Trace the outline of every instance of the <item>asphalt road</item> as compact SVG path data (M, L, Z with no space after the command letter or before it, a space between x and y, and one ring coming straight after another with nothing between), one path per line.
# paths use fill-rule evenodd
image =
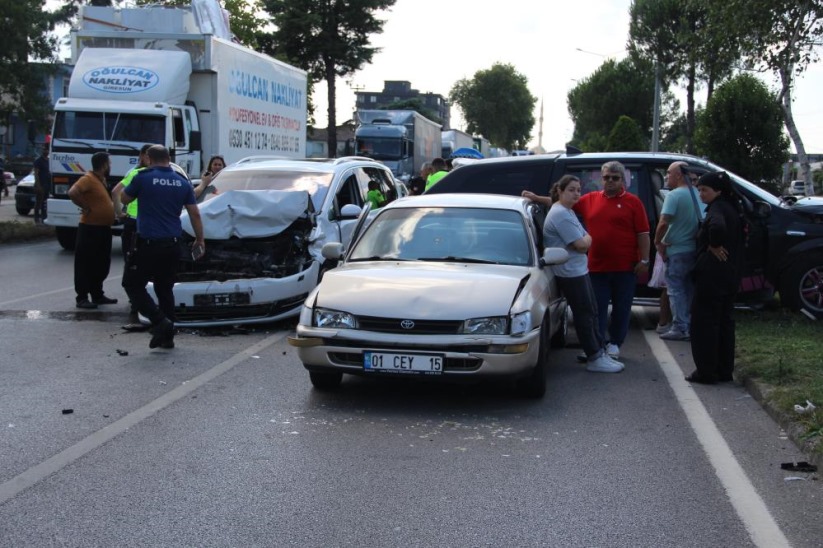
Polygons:
M654 312L636 309L635 324L622 354L627 369L619 375L589 374L575 361L576 347L553 353L548 392L542 401L521 400L505 385L454 386L346 377L340 391L330 394L314 391L293 349L285 343L293 324L270 325L247 332L183 332L174 350L148 350L148 335L120 332L128 311L120 281L122 262L116 244L111 275L104 289L121 302L94 312L75 310L72 283L73 256L52 241L0 247L0 546L751 546L820 546L823 538L823 487L808 474L781 471L779 463L806 459L739 384L692 388L681 378L691 367L688 343L662 342L650 329Z

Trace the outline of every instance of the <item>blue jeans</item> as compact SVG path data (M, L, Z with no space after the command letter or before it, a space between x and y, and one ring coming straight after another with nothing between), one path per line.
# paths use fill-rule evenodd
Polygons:
M601 336L610 343L621 347L627 336L636 283L636 276L632 270L627 272L591 272L590 276L597 302L599 325ZM611 321L609 321L608 311L610 301L612 306Z
M672 329L688 334L691 317L691 309L694 292L694 284L692 278L692 274L696 257L696 252L686 252L668 256L666 275L667 288L673 314Z

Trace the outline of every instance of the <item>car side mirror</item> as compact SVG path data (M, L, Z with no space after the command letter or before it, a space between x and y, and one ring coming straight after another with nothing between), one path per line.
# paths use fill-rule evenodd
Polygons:
M569 254L565 249L552 247L553 248L546 248L544 251L540 261L540 266L543 267L550 265L561 264L566 262L569 258Z
M349 219L357 219L362 211L362 208L354 204L347 204L341 208L340 215L340 220Z
M766 218L770 216L771 212L771 205L766 202L758 201L753 203L753 215L758 218Z
M343 249L343 244L339 242L331 242L323 245L321 249L321 254L325 259L335 261L341 260L344 254Z

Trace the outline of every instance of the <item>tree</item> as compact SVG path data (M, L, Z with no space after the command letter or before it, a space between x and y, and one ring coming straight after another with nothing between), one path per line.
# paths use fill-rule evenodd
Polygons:
M336 78L352 74L370 62L379 49L370 46L370 35L382 32L384 22L375 16L375 12L393 6L396 0L281 0L263 0L263 6L271 16L276 29L270 36L270 40L261 45L264 52L274 55L283 55L293 64L307 71L311 81L325 80L327 84L328 110L328 151L337 151L336 116Z
M637 123L629 116L621 115L609 134L606 151L612 152L633 151L643 151L647 146L647 142L642 133Z
M477 71L471 79L461 79L454 84L450 92L450 100L461 108L467 124L467 131L472 134L485 136L493 145L507 149L524 148L530 137L535 121L533 113L537 98L530 93L526 77L516 71L511 64L495 63L490 69Z
M46 11L46 0L19 0L14 2L4 2L3 14L0 18L0 124L5 125L10 114L16 112L21 119L32 121L38 128L45 129L51 107L49 97L45 94L44 83L46 76L55 69L49 64L54 61L57 48L57 39L52 33L56 25L69 19L76 11L75 3L69 2L56 11Z
M384 107L379 107L383 110L413 110L432 121L442 125L442 121L438 115L433 111L425 106L419 98L411 98L409 99L395 101Z
M738 58L739 46L734 34L718 24L718 16L708 0L635 0L630 7L630 38L628 47L632 56L658 62L661 69L663 82L675 82L681 79L685 80L686 96L686 151L694 153L692 139L695 129L696 113L695 91L700 82L705 81L707 85L707 100L711 95L717 82L730 76L733 64Z
M773 71L779 78L782 87L778 96L785 125L797 152L802 178L806 183L807 193L812 192L809 159L793 117L791 94L795 78L804 72L808 65L818 59L816 47L821 45L823 34L823 0L712 0L714 8L719 12L727 28L742 34L744 51L751 65L757 68ZM743 25L738 23L745 20Z
M654 77L652 64L642 59L628 58L619 62L612 59L606 61L590 76L579 82L567 95L568 109L575 126L572 144L586 151L603 151L607 145L609 135L620 116L624 115L633 119L638 126L645 140L650 138L653 119L654 89Z
M712 96L701 116L695 138L699 154L707 156L720 165L752 181L776 178L781 172L782 166L788 159L789 142L783 131L782 113L777 97L769 91L763 83L754 76L743 73L721 85Z

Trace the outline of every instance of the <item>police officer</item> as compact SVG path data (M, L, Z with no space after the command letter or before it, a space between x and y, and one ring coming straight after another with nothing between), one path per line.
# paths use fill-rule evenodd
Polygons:
M127 187L138 173L146 169L149 164L147 151L153 144L144 144L140 149L137 166L129 171L117 185L112 189L111 194L115 209L115 213L122 222L121 245L126 261L124 265L124 275L129 263L128 257L135 251L137 223L138 200L131 201L124 209L121 203L121 196L123 189ZM125 330L133 332L147 330L139 321L136 305L130 303L129 321L127 325L122 326Z
M139 197L140 203L137 218L137 237L136 250L130 259L122 283L131 301L142 315L148 318L152 323L150 347L174 348L174 300L173 291L180 254L180 241L182 234L180 214L184 206L188 212L195 234L195 241L192 248L193 256L201 256L205 249L202 223L191 183L172 169L168 149L159 145L154 145L147 150L150 167L136 175L122 193L121 202L127 205ZM153 281L158 303L154 302L146 290L148 281Z

